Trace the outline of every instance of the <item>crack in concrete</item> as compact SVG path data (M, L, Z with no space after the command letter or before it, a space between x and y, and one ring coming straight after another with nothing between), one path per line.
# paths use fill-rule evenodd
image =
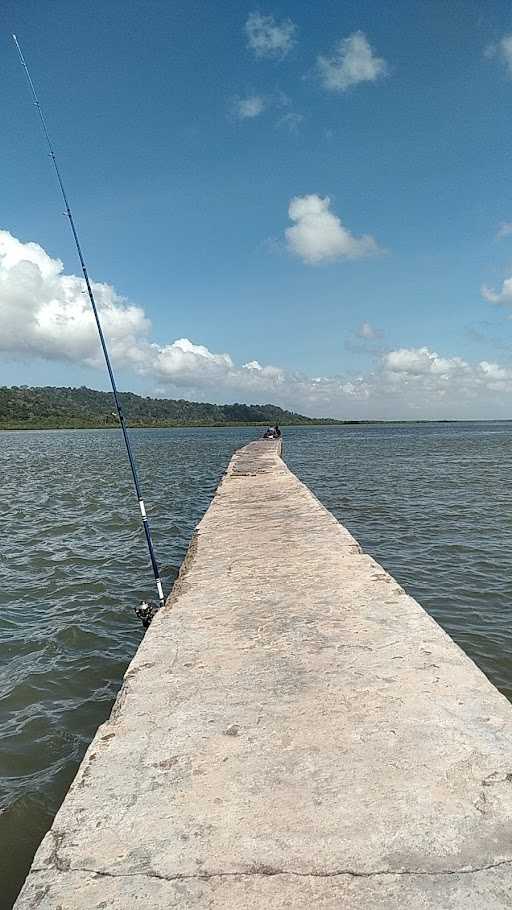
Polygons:
M179 873L172 875L165 875L152 870L133 872L113 872L82 867L70 868L63 868L56 864L54 868L58 870L73 873L84 873L111 878L141 877L152 878L169 882L178 881L206 881L217 878L239 878L253 876L286 876L304 878L334 878L338 877L367 878L390 876L443 876L475 874L512 864L512 858L476 867L455 869L429 870L378 870L365 872L348 869L320 872L312 870L307 872L299 872L295 870L277 869L263 865L247 871L219 872L221 871L187 874ZM31 872L37 873L50 871L48 866L41 868L32 868Z

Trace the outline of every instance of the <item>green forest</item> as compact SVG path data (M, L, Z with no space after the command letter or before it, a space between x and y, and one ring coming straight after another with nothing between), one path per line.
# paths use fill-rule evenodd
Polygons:
M58 387L0 387L0 429L69 428L80 428L115 427L118 423L112 393L82 387L78 388ZM128 424L135 427L212 426L264 425L279 423L283 425L312 425L341 423L330 419L312 419L270 404L252 405L238 403L227 405L193 402L187 400L144 397L128 392L121 392L120 397L125 418Z

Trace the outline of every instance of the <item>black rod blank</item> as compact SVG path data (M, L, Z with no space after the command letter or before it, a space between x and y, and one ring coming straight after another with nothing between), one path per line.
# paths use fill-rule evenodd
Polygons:
M136 494L142 518L142 522L151 564L157 589L160 606L164 605L164 598L163 589L142 494L135 459L133 454L112 366L91 284L75 224L57 161L44 114L39 101L33 81L16 35L12 35L15 43L21 64L24 69L30 90L40 121L43 132L56 175L74 240L99 336L109 376L116 408L127 452Z

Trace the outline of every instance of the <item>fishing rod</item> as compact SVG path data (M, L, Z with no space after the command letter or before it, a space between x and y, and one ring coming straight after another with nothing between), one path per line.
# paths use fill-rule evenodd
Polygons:
M101 345L112 389L113 396L126 448L136 494L140 510L144 532L157 591L160 606L164 606L164 596L160 573L154 550L150 529L140 485L136 463L132 450L118 391L112 366L92 288L77 231L50 135L45 116L39 101L35 86L16 35L12 34L21 64L25 72L28 84L39 119L56 175L78 256L98 332ZM144 602L134 611L141 619L144 626L148 626L154 613L154 607Z

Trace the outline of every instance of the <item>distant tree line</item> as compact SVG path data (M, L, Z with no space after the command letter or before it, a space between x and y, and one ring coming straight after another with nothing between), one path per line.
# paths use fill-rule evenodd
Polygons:
M118 422L111 393L86 388L88 387L0 387L0 427L49 426L55 427L86 426L115 426ZM340 423L334 420L309 418L271 404L249 405L240 403L221 405L183 400L144 397L125 391L120 396L126 419L132 426L213 426L251 424L311 425Z

